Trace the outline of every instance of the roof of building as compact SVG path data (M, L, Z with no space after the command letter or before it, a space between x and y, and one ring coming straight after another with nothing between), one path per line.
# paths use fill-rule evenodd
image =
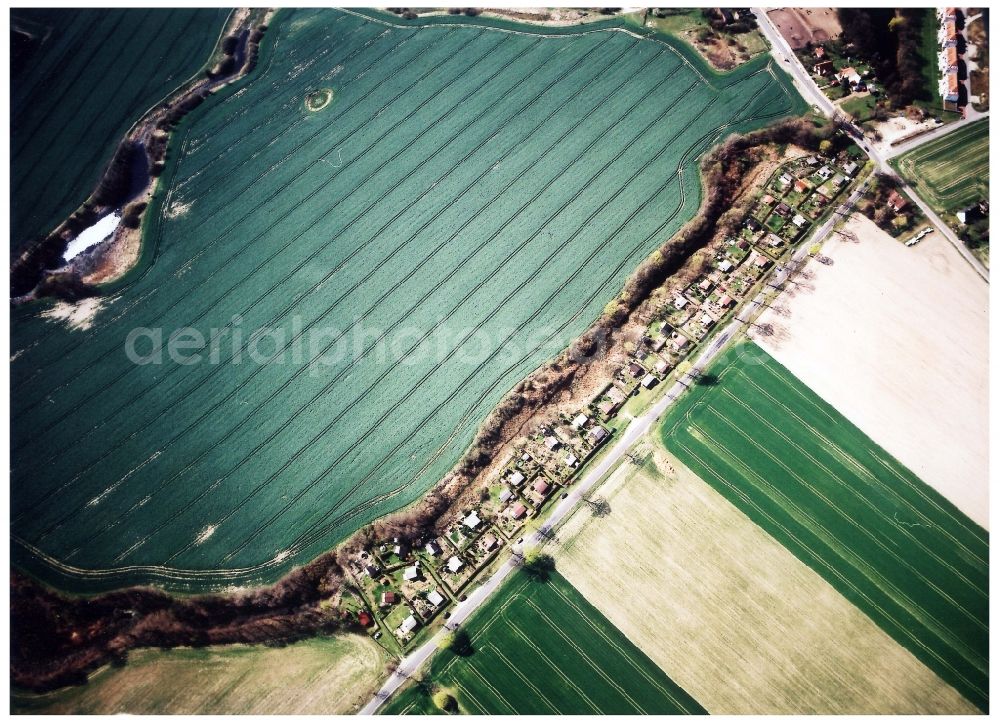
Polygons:
M499 500L502 502L507 502L514 496L511 490L505 487L499 494Z
M588 433L592 440L599 442L605 438L606 438L608 433L606 429L598 425L592 428Z
M651 374L647 374L642 380L642 385L647 388L651 388L657 381L655 376Z
M585 426L589 419L585 413L580 413L574 418L572 422L572 426L577 429Z
M525 480L525 476L519 471L516 470L510 474L507 479L510 484L516 486Z
M472 511L463 521L463 523L467 528L473 529L477 527L481 524L481 520L478 515L476 511Z
M526 513L527 509L522 503L519 502L511 508L511 514L513 518L518 519L522 517Z
M384 591L381 596L381 602L384 604L390 604L395 603L397 598L395 592L389 591Z
M898 210L905 208L907 204L907 200L903 197L895 190L893 190L888 197L888 204Z
M447 567L452 573L456 573L464 566L464 562L457 556L452 556L447 563Z
M428 554L435 555L441 554L442 550L440 546L436 540L430 540L425 545L425 550Z
M437 606L441 604L445 601L443 596L435 589L427 594L427 599L432 605Z
M399 632L403 634L407 634L413 631L418 625L418 623L414 616L411 614L402 622L399 628Z
M420 574L419 569L419 565L415 564L404 569L404 580L414 580L419 578Z
M617 404L624 402L628 397L619 389L615 386L611 386L607 392L607 397Z
M545 478L540 477L535 480L533 485L533 489L538 493L542 495L548 492L551 488L551 486Z

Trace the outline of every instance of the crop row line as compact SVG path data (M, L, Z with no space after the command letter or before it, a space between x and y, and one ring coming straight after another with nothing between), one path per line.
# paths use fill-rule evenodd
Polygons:
M801 537L765 509L750 495L725 477L692 450L686 442L676 436L676 431L682 421L678 420L670 434L675 440L676 446L730 491L730 500L737 499L744 505L736 505L743 511L751 509L757 513L758 519L770 524L773 531L780 533L822 569L817 569L826 580L838 586L838 590L867 614L881 620L880 626L889 625L887 631L902 643L898 636L910 639L911 651L924 653L923 661L953 685L964 685L966 696L970 692L979 697L980 702L987 698L985 691L967 677L942 656L936 647L931 646L870 595L855 585L842 570L804 541ZM867 605L867 610L861 605Z
M404 397L393 405L390 409L394 409L413 396L425 382L449 360L476 333L481 329L486 322L492 319L508 301L503 299L493 310L472 329L463 338L443 359L435 364L410 390ZM396 361L383 376L387 376L411 354L441 326L448 321L461 306L475 293L477 289L470 289L448 312L405 353L400 357ZM270 479L256 488L257 492L270 482L294 461L303 452L317 441L364 399L367 393L363 393L357 397L344 409L319 433L278 471L274 473ZM541 225L531 237L521 242L509 257L501 262L493 271L485 276L487 280L491 279L531 242L536 239L544 228L573 202L573 197L551 214L547 220ZM579 227L577 231L549 253L549 255L530 277L529 281L534 280L543 268L583 230L586 224L608 205L620 192L620 190L607 198L601 206L592 212L585 223ZM655 118L632 139L625 147L629 146L642 136L662 118L673 109L674 105L683 97L683 92L674 103L664 108L659 117ZM323 475L313 481L297 495L296 500L311 490L330 470L337 465L349 454L349 450L338 458L332 464ZM590 178L580 189L586 189L619 157L615 157L595 172ZM520 326L523 326L530 322L558 292L561 287L553 292L543 305L529 316ZM331 390L339 380L339 377L331 379L327 386L316 395L312 401L316 401L320 397ZM494 234L494 238L531 203L530 199ZM424 421L413 432L417 431L441 409L441 405L426 417ZM380 422L376 421L358 441L362 440L378 427ZM227 520L234 513L246 503L249 499L244 499L237 508L232 509L223 520ZM519 326L501 343L501 347L506 345L518 332ZM344 499L353 494L361 484L357 484L337 503L342 503ZM547 188L554 184L565 172L565 170L552 178ZM459 388L463 387L475 376L476 372L472 371ZM295 501L289 501L285 508L279 510L275 517L284 513ZM380 466L399 449L398 445L376 467ZM378 342L370 346L362 357L371 351ZM293 415L282 428L294 420L297 415ZM590 146L596 145L600 141L599 137ZM239 547L245 547L246 542ZM297 414L301 414L301 408ZM635 174L629 181L634 179ZM384 333L381 338L388 334ZM596 251L591 255L596 255Z
M394 246L392 253L380 264L373 269L369 271L369 273L361 283L363 283L370 278L375 275L379 268L395 255L401 251L404 247L414 240L419 233L434 221L430 220L422 227L407 241L401 246ZM381 229L369 237L368 241L367 241L356 249L349 257L350 258L371 242L379 237L393 222L397 218L402 214L402 210L396 217L386 222ZM289 311L303 299L307 296L310 291L306 291L296 300L287 306L283 312L279 313L276 317L272 318L271 323L272 323ZM458 203L465 193L470 189L488 173L484 171L478 178L468 185L465 191L461 195L457 196L449 203L448 207ZM508 119L508 121L521 113L533 104L540 96L544 94L545 90L536 95L537 96L526 103ZM454 165L442 175L442 178L450 175L453 170L463 162L474 154L479 145L476 145L476 147L466 155L467 156ZM336 268L328 273L319 283L315 284L313 290L314 290L321 286L340 270L340 268ZM328 309L324 316L331 311L338 304L352 292L348 290ZM500 160L504 159L517 149L519 143L515 143L509 147L508 151ZM429 260L432 255L443 247L445 246L443 242L437 249L430 254L426 256L423 262ZM539 122L526 136L530 136L536 130L540 127L543 122ZM500 125L497 130L495 130L491 138L500 133L500 129L504 125ZM329 244L332 244L337 238L346 228L346 227L331 240ZM370 209L380 201L376 199L369 208ZM249 342L242 347L240 353L249 346ZM557 108L551 111L550 116L554 114L559 109ZM429 156L431 157L426 157L424 161L429 161L434 155ZM428 189L421 198L428 193L429 193L431 188ZM104 418L103 422L105 422L113 418ZM550 86L557 82L558 79L555 79ZM313 321L307 329L312 327ZM444 242L450 242L451 238ZM374 306L372 309L369 309L369 313L373 310ZM356 290L357 286L354 286L353 289ZM360 214L359 216L355 220L360 219ZM131 401L134 401L134 398L130 398ZM251 306L256 304L255 301ZM259 297L257 301L261 300Z
M68 378L66 382L56 387L19 414L30 411L39 404L45 401L47 397L65 387L86 369L100 362L101 359L118 351L118 344L106 350L84 368ZM352 159L349 163L340 168L322 185L311 193L303 197L296 198L296 203L288 211L272 222L272 226L277 222L286 218L296 209L316 195L356 160ZM204 254L207 249L213 246L241 223L245 220L242 218L234 223L181 265L180 270L189 266ZM318 163L318 159L314 160L285 184L275 189L271 195L258 205L263 206L275 198ZM233 199L221 204L216 211L206 216L195 229L199 228L220 211L224 209L255 183L278 167L272 166L248 185ZM466 46L461 46L454 55L444 59L437 65L427 70L415 83L436 71L439 66L445 64ZM179 303L187 298L192 291L186 291L155 318L159 318ZM320 158L338 147L366 124L366 122L358 126L326 152ZM245 255L245 246L235 250L233 254L220 268L227 264L236 258ZM282 160L276 164L280 164L289 159L296 150L302 146L303 142L298 145ZM385 108L409 90L405 89L387 103ZM255 237L252 242L257 240L266 235L268 229L263 229ZM158 286L147 294L147 297L159 290ZM382 83L390 80L391 76L386 76ZM432 99L432 97L425 100L421 107ZM419 109L413 109L410 114L414 113ZM374 142L369 149L375 146ZM204 280L202 284L208 281Z
M697 431L707 443L727 456L731 462L738 465L748 478L758 483L757 491L792 517L799 524L821 541L826 548L852 566L863 579L882 595L895 603L958 656L964 662L979 672L983 672L985 668L981 656L969 652L969 646L946 625L879 571L849 545L793 499L776 488L742 458L703 428L694 423L692 409L685 414L691 428ZM760 445L745 433L741 433L742 437L759 450Z
M408 277L412 276L418 270L429 260L432 255L457 238L465 228L472 224L476 218L490 206L519 179L518 178L514 178L502 189L495 193L492 199L482 206L466 222L463 226L453 232L451 236L446 240L434 251L429 255L415 268L411 272ZM356 288L352 288L347 290L322 314L318 317L299 333L298 336L302 335L314 324L326 316L341 302L356 290ZM309 368L312 362L308 362L291 378L284 383L281 388L270 396L268 400L260 404L257 409L263 406L287 386L298 376ZM479 248L474 248L466 258L465 260L458 264L451 267L450 274L443 280L447 280L454 275L478 252ZM602 103L597 106L586 116L579 119L576 123L576 125L582 124L590 114L595 113L600 107L606 99L610 97L627 83L627 80L619 84L617 88L606 96ZM539 155L527 169L530 169L540 163L543 158L557 145L557 142L553 142L545 152ZM600 140L600 136L598 136L587 150L578 155L576 159L564 168L554 179L558 179L569 167L579 159ZM400 250L404 248L417 237L422 230L431 223L429 222L419 229L401 246L394 246L394 250ZM233 396L257 374L264 370L262 366L250 378L239 385L239 387L228 395L224 401L228 401ZM519 141L510 146L503 158L514 152L519 147ZM546 117L539 120L534 129L528 132L527 136L530 136L535 130L543 125L547 119ZM324 353L337 343L335 340L316 356L313 361L324 355ZM421 301L418 301L416 305L415 303L405 315L404 313L404 318L414 311ZM525 104L520 111L516 112L515 115L521 111L531 106L533 100ZM629 111L622 115L621 119L625 118L628 114L639 102L637 101L629 110ZM462 196L458 196L453 200L452 204L457 204L462 198ZM553 108L550 112L549 116L553 115L560 110L557 108ZM370 276L376 274L379 266L370 271ZM517 216L517 212L507 221L509 222ZM221 441L223 441L236 430L234 429ZM580 91L581 93L587 86L582 84ZM476 183L474 182L468 186L466 191L472 187ZM272 355L275 357L280 355L280 351ZM526 174L528 170L526 169L520 176ZM254 414L252 411L245 420ZM327 277L327 279L334 274L331 272ZM436 288L441 285L440 281L434 288ZM295 342L293 340L287 345L291 345ZM150 421L156 421L157 418L154 418ZM426 294L422 300L426 299L427 295ZM240 426L246 422L240 422ZM193 427L198 422L192 424ZM374 306L369 311L373 310ZM118 448L111 448L113 450ZM494 133L499 133L498 131Z
M359 513L404 491L420 477L441 454L450 442L454 440L461 426L488 395L507 375L540 350L542 345L540 344L498 376L476 403L472 403L467 409L461 421L453 430L450 438L425 462L424 466L409 482L375 498L359 504L337 517L332 523L324 525L322 522L337 510L342 503L337 504L319 519L318 523L303 533L292 545L292 550L300 550L322 538L329 532ZM674 212L660 228L633 249L629 256L634 255L637 250L662 235L685 204L685 190L681 184L681 198ZM603 284L593 290L590 297L567 322L560 327L560 331L573 322L585 310L604 287L619 274L625 264L624 260L605 280ZM676 175L680 177L683 165L692 151L714 134L731 125L733 116L730 121L710 130L688 148L680 160ZM665 188L663 186L639 206L638 210L649 204ZM749 106L760 92L757 92L736 115L738 115ZM624 227L627 221L612 235L613 239ZM570 278L579 275L582 265ZM370 471L363 484L375 471Z
M137 298L115 316L90 329L87 335L80 337L76 344L61 352L63 356L96 338L102 331L126 316L131 311L141 304L150 299L162 288L162 284L153 287ZM351 109L345 109L340 115L336 116L326 125L298 145L281 160L267 169L232 199L218 207L215 211L206 216L210 218L224 209L253 185L286 161L302 146L323 132ZM356 127L353 131L296 174L292 179L275 189L268 198L258 204L262 206L270 202L286 190L316 164L318 159L324 157L349 138L361 127ZM183 271L189 267L210 248L235 229L243 220L241 219L232 224L177 267L177 272ZM184 291L167 308L148 318L159 318L170 312L180 303L184 301L196 290L210 281L210 277L203 280L197 285ZM340 168L320 187L304 198L298 198L296 203L280 219L287 217L321 190L354 162L353 158L345 167ZM218 267L225 267L245 254L245 245L235 250L235 252ZM377 86L372 88L357 101L360 103L384 83L390 80L396 69L392 69ZM160 214L155 235L151 235L154 243L161 237L165 215ZM22 411L28 411L62 387L57 387ZM118 347L112 347L101 354L87 367L96 363L106 355L114 353ZM22 385L30 383L41 372L37 372L25 380ZM204 217L189 234L208 222ZM422 78L437 69L435 65ZM261 231L253 240L259 239L265 231ZM451 60L452 56L441 61L439 65ZM280 133L268 145L280 138ZM172 189L167 197L174 193ZM166 210L166 203L162 209ZM256 158L257 153L251 156ZM464 46L457 50L463 50Z

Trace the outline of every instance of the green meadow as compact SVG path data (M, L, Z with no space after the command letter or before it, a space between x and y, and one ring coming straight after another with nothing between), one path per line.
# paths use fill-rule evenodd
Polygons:
M884 630L984 712L988 705L988 533L901 465L756 345L743 341L711 367L667 415L661 432L666 448L859 607Z
M82 203L93 190L122 137L138 117L195 74L206 64L230 12L225 9L177 9L15 8L11 10L11 23L25 50L18 55L11 79L11 125L12 249L18 249L30 238L48 234Z
M466 626L473 650L462 657L449 650L439 650L422 680L401 691L386 705L385 714L436 714L431 694L441 688L455 696L462 712L472 714L634 714L671 715L704 714L704 710L576 591L557 571L545 582L534 581L522 572L509 578L485 606L478 611Z
M88 330L73 330L44 316L45 304L15 310L12 325L12 532L15 564L69 590L84 591L141 582L194 591L266 582L325 551L372 519L410 503L441 478L468 447L478 426L502 395L591 324L637 264L693 216L701 200L697 158L721 138L803 111L804 104L766 56L728 75L711 75L689 50L620 21L555 32L452 18L408 24L384 14L314 9L280 11L264 39L256 72L211 98L186 118L172 141L161 190L146 216L141 266L112 289ZM199 362L182 364L165 351L174 332L193 330ZM325 88L334 91L330 104L310 111L305 98ZM139 354L161 362L138 366L125 354L130 340Z

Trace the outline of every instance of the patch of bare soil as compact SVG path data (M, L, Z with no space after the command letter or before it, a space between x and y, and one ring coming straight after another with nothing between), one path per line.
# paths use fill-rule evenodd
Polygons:
M791 47L797 50L810 43L822 43L838 36L843 32L835 8L780 8L768 11L768 15Z
M806 285L791 285L758 323L772 327L773 335L752 334L753 339L834 408L977 523L988 528L988 389L988 287L956 250L936 231L914 247L906 248L862 215L853 215L842 234L834 234L821 250L829 265L811 259L804 270Z
M42 313L43 317L64 322L69 329L85 331L92 327L95 317L107 302L105 298L85 298L75 303L60 301L56 302L53 306Z

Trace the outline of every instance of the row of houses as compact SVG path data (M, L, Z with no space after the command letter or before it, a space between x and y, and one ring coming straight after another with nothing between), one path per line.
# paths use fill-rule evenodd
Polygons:
M783 224L775 231L751 231L748 221L747 235L728 240L714 254L711 271L675 293L641 338L631 356L603 391L580 411L562 413L558 421L542 425L521 442L500 469L478 507L462 514L441 532L414 544L398 538L359 553L350 565L364 602L357 612L358 623L380 640L387 629L403 650L421 630L461 597L470 582L523 528L528 518L541 512L546 503L569 486L582 466L612 439L614 428L610 423L627 401L641 391L654 389L721 320L741 302L792 241L782 238ZM854 175L856 164L815 157L785 164L776 171L757 203L796 229L810 225L799 203L825 185L836 187L829 200L843 187L836 180Z
M358 623L376 638L382 639L382 625L390 632L400 647L405 647L422 628L459 597L471 579L499 553L504 539L476 509L460 516L439 535L432 535L415 544L399 537L361 552L351 562L351 571L366 604L357 613Z
M961 11L956 8L938 8L937 15L939 20L938 39L939 48L938 67L941 75L939 81L939 91L942 98L943 105L946 110L958 111L962 97L961 66L964 66L965 39L958 27L958 18Z

